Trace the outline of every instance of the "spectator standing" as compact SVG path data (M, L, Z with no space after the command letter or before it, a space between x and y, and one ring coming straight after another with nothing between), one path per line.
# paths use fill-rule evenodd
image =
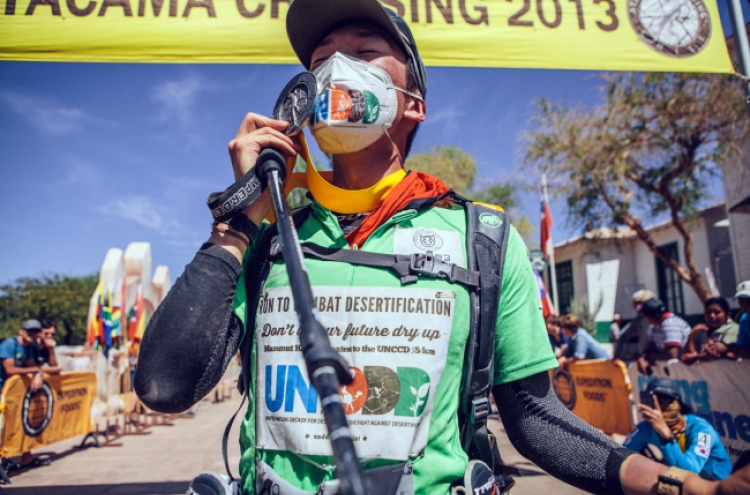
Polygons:
M651 365L657 360L679 359L688 339L691 329L687 322L667 309L663 302L657 299L650 299L641 306L639 312L653 328L646 350L638 359L638 369L643 374L649 374Z
M619 338L622 333L621 324L621 315L617 314L614 314L612 323L609 328L610 338L610 343L615 344Z
M555 353L555 356L559 358L568 346L569 344L569 339L567 335L565 335L560 324L560 320L557 316L550 314L545 318L545 322L550 343Z
M735 359L739 357L746 358L750 358L750 279L738 285L735 297L740 307L742 313L739 319L739 330L736 342L728 345L718 342L707 344L706 351L715 357L725 357Z
M636 318L623 328L615 346L614 357L626 361L636 360L645 351L651 332L652 327L641 314L637 314ZM637 313L645 301L657 297L652 291L646 290L641 290L634 293L632 297L632 305Z
M29 319L24 322L18 331L18 335L14 338L9 338L0 343L0 359L2 363L0 367L0 391L4 385L5 381L11 376L21 374L34 374L30 387L31 392L36 392L43 384L43 375L42 368L36 362L32 348L42 331L42 325L38 319ZM14 464L8 467L35 467L50 464L49 458L41 458L33 456L30 452L24 452L18 465Z
M726 357L728 350L728 346L734 344L738 339L739 325L729 317L729 305L726 299L719 297L707 299L704 305L704 313L705 323L701 323L693 327L681 359L685 363L689 364L699 360L714 359L718 357ZM717 342L723 344L723 352L716 348L714 353L707 352L706 347L711 346Z
M631 432L625 441L623 446L670 466L678 467L695 473L708 480L721 480L729 476L732 470L731 461L713 426L703 419L690 413L689 407L684 404L673 381L665 378L651 380L646 391L653 399L653 407L639 403L638 408L644 419Z
M55 337L56 335L56 324L52 321L44 321L42 324L42 329L36 341L30 346L30 350L35 362L38 366L43 367L44 372L51 374L59 373L62 369L57 360L55 351L56 343Z
M601 359L609 359L610 357L604 348L584 329L580 327L580 320L575 315L567 314L561 317L560 323L565 334L569 339L569 343L567 348L558 360L559 366L566 367L580 360Z

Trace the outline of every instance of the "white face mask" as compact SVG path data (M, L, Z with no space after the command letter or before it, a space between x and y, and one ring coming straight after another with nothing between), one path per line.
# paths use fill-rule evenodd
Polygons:
M392 124L397 113L397 101L396 90L422 100L418 95L394 86L388 72L372 64L337 52L314 71L318 85L318 92L312 117L309 125L312 133L322 151L329 154L344 154L359 151L374 143L383 135Z

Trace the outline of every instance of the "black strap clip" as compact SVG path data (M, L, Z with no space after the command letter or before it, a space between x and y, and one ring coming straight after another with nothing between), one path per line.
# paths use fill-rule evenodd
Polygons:
M431 250L424 254L420 253L411 255L410 260L410 272L435 278L442 277L447 278L454 283L453 269L455 264L443 261L442 255L434 254Z
M484 397L479 397L472 399L471 418L471 422L474 423L477 421L480 421L488 417L490 412L490 404L488 399L485 395Z

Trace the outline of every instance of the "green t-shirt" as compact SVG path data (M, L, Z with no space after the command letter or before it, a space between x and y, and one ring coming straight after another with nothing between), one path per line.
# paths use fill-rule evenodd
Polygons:
M328 330L332 344L351 365L355 383L340 391L363 469L405 461L412 461L415 493L449 494L451 483L462 478L468 459L460 444L458 410L470 316L469 293L465 286L444 280L421 277L417 283L405 285L389 270L321 260L305 259L321 322ZM240 431L242 484L247 494L254 494L255 460L259 458L291 484L313 492L320 483L336 478L318 397L308 378L298 343L296 324L288 278L282 261L277 261L266 279L255 319L255 331L245 335L253 340L251 364L254 375L248 395L250 403ZM502 288L497 325L494 384L507 383L555 368L556 360L549 345L538 291L525 246L515 229L511 229L502 278ZM430 250L466 267L466 213L462 207L400 211L374 232L360 248L372 252L402 255ZM314 201L311 214L298 230L300 240L334 248L349 248L334 214ZM248 320L244 277L252 275L245 271L239 282L233 310L246 326Z

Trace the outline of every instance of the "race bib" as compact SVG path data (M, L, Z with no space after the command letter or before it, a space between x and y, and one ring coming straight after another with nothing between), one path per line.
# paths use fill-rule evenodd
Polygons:
M339 388L359 458L383 458L402 461L418 454L426 445L436 389L445 366L455 306L455 292L430 289L370 287L313 287L319 319L328 332L331 344L347 360L354 375L354 383ZM257 385L256 407L258 448L293 452L310 455L332 455L317 392L309 380L299 344L298 323L290 287L265 290L259 303L256 325L257 361L256 379Z
M449 262L465 268L466 264L463 250L464 242L457 231L446 231L428 228L405 228L397 227L393 239L393 253L407 255L415 253L425 253L429 251L442 256L443 261Z

